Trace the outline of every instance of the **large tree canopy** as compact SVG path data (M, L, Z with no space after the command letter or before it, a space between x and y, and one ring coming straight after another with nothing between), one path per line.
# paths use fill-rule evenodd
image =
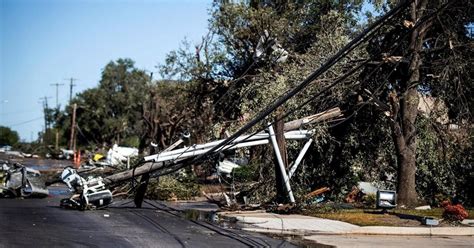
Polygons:
M8 145L12 146L16 144L19 140L19 136L17 132L8 127L2 126L0 126L0 145Z
M86 90L73 99L73 103L77 103L78 107L77 111L78 141L82 144L87 144L91 142L100 144L123 143L128 143L128 145L138 145L138 138L141 133L142 126L141 125L143 104L148 101L148 89L150 81L150 77L145 72L134 67L134 62L129 59L118 59L117 61L111 62L106 65L102 72L102 77L98 87ZM64 120L64 124L70 126L70 114ZM67 110L71 111L70 106Z

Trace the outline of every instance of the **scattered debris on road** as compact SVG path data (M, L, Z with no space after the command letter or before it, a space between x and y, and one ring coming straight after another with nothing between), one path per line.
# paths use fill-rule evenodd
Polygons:
M49 192L45 185L45 183L41 177L41 173L37 170L32 169L24 166L18 163L10 164L7 162L1 162L0 173L0 197L8 197L13 198L17 197L30 198L41 198L49 196Z

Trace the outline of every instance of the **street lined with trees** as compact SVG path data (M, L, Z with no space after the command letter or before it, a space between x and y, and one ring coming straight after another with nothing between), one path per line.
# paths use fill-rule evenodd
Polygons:
M455 196L463 199L466 204L474 205L473 137L472 120L473 99L473 39L467 27L473 23L473 4L469 1L407 1L405 7L359 46L271 114L267 121L278 119L286 113L285 122L338 107L343 111L344 119L316 124L309 127L315 129L314 142L301 169L294 175L295 193L301 195L317 188L331 186L330 199L341 200L358 181L371 181L385 188L397 189L399 206L413 207L421 203L438 204L442 200ZM151 141L157 145L155 152L164 149L180 138L183 132L191 132L191 143L201 143L220 138L239 129L282 95L295 87L341 49L379 16L396 7L396 1L305 1L283 3L279 1L215 2L210 10L209 30L200 43L191 45L186 40L176 50L169 53L164 63L159 65L160 78L156 80L150 72L136 68L132 59L120 58L105 65L98 86L78 93L65 109L49 119L60 131L62 145L66 144L72 127L77 129L77 146L89 149L116 144L138 147L141 152L149 153ZM253 191L264 199L275 199L275 190L267 190L279 180L274 170L273 154L265 148L251 149L252 179L260 183ZM294 161L298 151L288 144L287 161ZM77 104L76 127L71 126L72 104ZM266 123L259 123L252 131L263 129ZM339 82L322 94L320 92L335 83ZM369 4L374 11L365 13Z

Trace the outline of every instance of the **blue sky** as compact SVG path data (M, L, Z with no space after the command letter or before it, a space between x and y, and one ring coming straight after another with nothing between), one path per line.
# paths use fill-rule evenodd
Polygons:
M211 6L211 1L191 0L186 1L158 0L14 0L0 0L0 125L7 126L19 132L21 139L28 141L37 138L37 134L43 127L41 97L47 96L49 105L54 107L56 92L53 83L65 83L59 89L59 101L63 107L69 98L69 90L67 78L72 77L77 78L75 93L96 86L100 78L102 68L110 61L119 58L132 58L136 63L136 67L150 71L156 71L156 65L163 62L166 53L177 48L185 37L193 44L198 43L207 31L208 10Z

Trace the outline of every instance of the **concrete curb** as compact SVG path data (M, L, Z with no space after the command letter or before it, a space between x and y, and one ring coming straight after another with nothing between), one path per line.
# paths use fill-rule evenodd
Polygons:
M474 228L468 227L458 227L454 228L448 227L427 228L409 227L396 227L378 226L376 227L361 227L348 232L322 232L305 230L295 229L274 229L254 227L246 227L241 229L243 230L253 232L272 234L303 236L314 235L376 235L399 236L474 236Z
M351 234L374 235L399 235L428 236L474 236L474 227L432 227L434 228L426 227L400 227L378 226L367 226L358 228L344 234Z
M344 222L325 219L300 215L282 215L258 212L242 213L227 213L221 214L227 217L232 217L242 224L244 224L243 230L262 233L303 236L312 235L376 235L399 236L474 236L474 227L402 227L380 226L366 226L362 227Z
M242 230L252 232L287 235L303 236L314 235L376 235L399 236L474 236L474 228L470 227L437 227L433 228L415 227L396 227L378 226L376 227L361 227L348 232L321 232L308 230L294 229L275 229L255 227L248 227L242 228Z

